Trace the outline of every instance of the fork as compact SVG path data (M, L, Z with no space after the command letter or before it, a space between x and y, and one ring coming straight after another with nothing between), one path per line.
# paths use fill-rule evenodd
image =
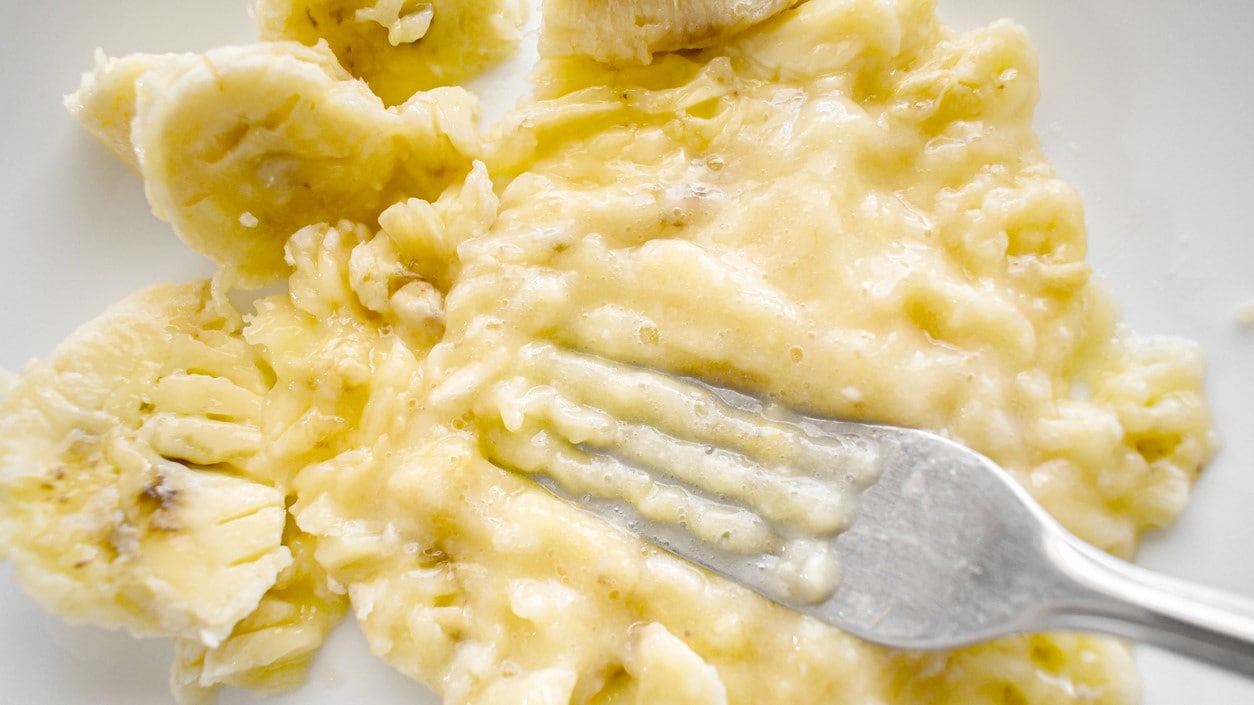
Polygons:
M775 601L868 641L903 650L949 649L1014 634L1044 631L1092 631L1133 639L1254 678L1254 601L1159 575L1098 551L1061 527L994 461L935 433L909 428L809 417L728 388L538 343L523 349L517 373L498 382L476 411L485 422L481 443L489 461L529 476L551 492L664 549Z

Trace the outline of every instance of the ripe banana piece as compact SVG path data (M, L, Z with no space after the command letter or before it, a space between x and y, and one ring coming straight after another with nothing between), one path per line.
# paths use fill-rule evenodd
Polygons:
M410 197L434 198L468 172L480 141L474 127L476 100L462 88L444 88L418 94L400 106L387 109L368 87L343 70L326 44L308 47L291 41L214 49L204 54L135 55L119 59L102 59L66 103L87 128L142 174L150 206L191 248L236 271L242 284L258 287L287 275L283 245L303 226L347 220L372 223L386 207Z

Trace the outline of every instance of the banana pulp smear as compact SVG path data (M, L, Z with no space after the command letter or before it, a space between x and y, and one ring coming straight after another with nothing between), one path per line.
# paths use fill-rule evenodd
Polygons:
M483 137L472 94L451 85L510 51L523 12L509 0L468 3L342 0L261 0L257 14L267 41L203 54L103 58L68 103L84 124L141 174L153 209L189 245L222 265L213 281L149 288L116 305L4 386L0 435L0 548L33 598L70 619L176 639L172 686L183 703L205 700L222 684L271 689L293 686L330 629L351 609L378 657L439 692L447 703L1124 704L1140 696L1126 645L1085 635L1032 635L939 654L880 649L770 603L616 530L492 462L508 443L550 448L559 420L526 401L563 379L535 350L559 349L691 375L761 394L808 413L934 428L994 458L1069 528L1101 548L1130 557L1143 530L1171 523L1214 445L1197 347L1182 340L1138 337L1118 326L1110 297L1090 276L1080 200L1046 163L1030 125L1037 88L1037 62L1024 30L1005 21L962 35L939 24L930 0L839 0L671 3L548 1L532 98ZM286 282L247 313L231 303L231 289ZM592 406L616 388L612 376L572 391ZM573 439L559 451L575 464L598 452Z

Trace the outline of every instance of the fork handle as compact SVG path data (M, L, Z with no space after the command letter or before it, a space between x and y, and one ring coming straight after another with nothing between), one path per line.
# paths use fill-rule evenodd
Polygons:
M1098 631L1154 645L1176 653L1254 679L1254 601L1158 574L1115 558L1084 543L1070 534L1060 532L1047 538L1046 551L1071 585L1062 590L1057 612L1052 612L1045 620L1051 628Z

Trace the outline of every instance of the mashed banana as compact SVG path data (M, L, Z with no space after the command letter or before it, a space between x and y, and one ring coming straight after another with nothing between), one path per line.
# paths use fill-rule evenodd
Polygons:
M140 293L13 380L0 408L0 545L29 591L75 619L179 638L173 683L184 702L206 699L219 684L286 687L348 604L377 655L454 703L1123 704L1139 698L1129 652L1120 641L1081 635L1031 635L950 652L906 654L871 646L711 576L562 502L506 467L526 452L587 464L589 434L531 397L637 423L614 364L636 364L744 389L810 414L869 419L938 430L1000 462L1067 527L1101 548L1130 557L1142 532L1173 520L1214 445L1196 345L1170 338L1142 338L1118 327L1109 295L1090 279L1080 199L1052 173L1029 126L1038 86L1036 58L1023 30L1007 22L960 35L939 24L930 0L815 0L802 4L700 4L713 15L656 29L667 9L622 2L578 42L547 24L534 99L480 140L468 95L456 88L417 94L392 110L350 79L326 47L274 42L194 56L134 57L102 64L73 102L86 125L142 171L153 207L187 243L225 265L215 282ZM226 296L230 285L286 277L287 287L243 315ZM413 7L378 4L364 16L381 51ZM561 366L570 357L611 362L600 388ZM645 419L663 426L691 424L696 410ZM554 1L545 22L581 7Z

